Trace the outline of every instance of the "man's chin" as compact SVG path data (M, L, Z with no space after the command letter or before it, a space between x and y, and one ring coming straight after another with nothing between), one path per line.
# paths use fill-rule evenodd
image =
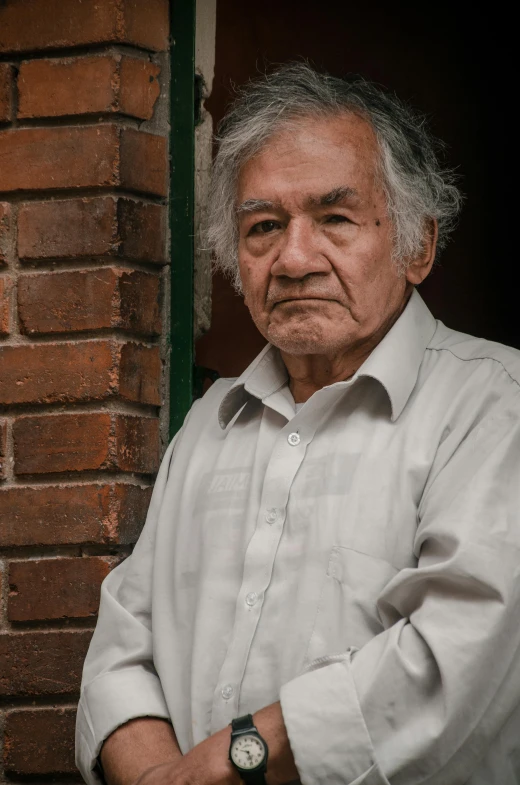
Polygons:
M329 343L324 336L313 334L308 331L290 330L286 329L280 330L274 329L270 329L267 336L270 343L277 347L281 351L290 355L296 356L320 354L326 353L330 350Z
M327 302L321 309L309 308L301 309L291 306L279 311L275 309L271 314L266 330L262 332L269 341L283 352L294 356L331 354L342 350L345 345L349 343L353 326L349 322L349 313L345 313L345 309L338 313L337 303Z

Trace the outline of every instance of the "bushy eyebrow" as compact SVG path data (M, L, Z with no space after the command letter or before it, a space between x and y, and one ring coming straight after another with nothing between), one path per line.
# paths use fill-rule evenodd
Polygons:
M334 206L346 201L359 201L359 193L353 188L349 186L341 186L331 190L328 193L319 195L310 195L306 200L307 205L313 207L329 207ZM257 199L248 199L238 206L237 211L238 216L243 215L241 214L284 209L280 203L267 200Z
M266 200L256 199L248 199L238 206L237 210L237 214L240 215L244 213L249 213L277 209L281 209L281 204Z
M360 198L358 192L353 188L349 186L340 186L323 195L311 196L307 199L307 203L312 206L334 206L346 201L356 201Z

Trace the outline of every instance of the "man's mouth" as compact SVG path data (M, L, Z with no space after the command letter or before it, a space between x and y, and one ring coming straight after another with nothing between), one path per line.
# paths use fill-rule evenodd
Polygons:
M273 303L273 307L280 304L296 302L316 302L314 301L328 302L337 301L333 298L318 296L307 296L301 297L303 296L286 297L282 299L278 299Z

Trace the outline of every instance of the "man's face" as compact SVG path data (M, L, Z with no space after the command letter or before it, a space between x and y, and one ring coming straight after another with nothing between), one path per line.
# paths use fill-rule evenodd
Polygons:
M377 145L374 133L367 122L353 114L323 119L305 118L276 134L260 152L243 166L238 182L239 265L246 303L259 330L268 340L289 355L325 354L332 355L362 347L384 332L403 306L407 290L407 276L400 276L392 259L392 227L387 212L384 194L376 176Z

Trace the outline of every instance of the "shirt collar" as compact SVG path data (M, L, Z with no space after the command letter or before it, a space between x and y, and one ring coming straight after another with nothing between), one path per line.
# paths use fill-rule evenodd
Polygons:
M414 290L407 305L399 318L352 378L352 382L358 378L367 377L376 379L386 391L391 405L391 418L394 422L403 410L415 385L424 353L436 329L436 321L418 292ZM225 429L237 413L252 396L262 401L287 384L288 374L279 352L274 346L268 344L230 388L220 404L218 415L220 426Z
M225 429L233 418L251 396L263 400L288 383L288 373L278 350L272 344L268 344L237 379L224 397L220 405L218 414L220 426Z
M394 422L401 414L415 386L425 351L436 330L436 321L418 292L414 289L407 305L399 318L358 370L353 378L370 377L375 379L386 389L391 405L391 418Z

